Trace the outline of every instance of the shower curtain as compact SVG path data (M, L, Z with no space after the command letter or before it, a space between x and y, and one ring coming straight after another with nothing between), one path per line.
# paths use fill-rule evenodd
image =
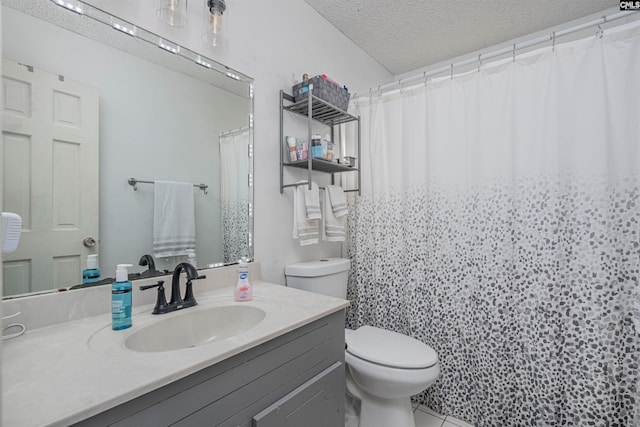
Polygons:
M221 174L221 199L223 246L223 259L225 263L238 261L242 257L249 257L249 225L248 221L249 189L248 185L249 165L248 150L250 139L250 128L245 128L221 134L219 138L220 142Z
M437 383L417 397L421 404L480 426L640 426L640 27L628 24L595 37L546 48L490 64L464 74L430 80L408 89L356 99L355 110L362 118L362 195L350 201L349 252L353 267L350 274L348 324L353 329L365 324L386 328L415 337L433 347L439 355L441 375Z

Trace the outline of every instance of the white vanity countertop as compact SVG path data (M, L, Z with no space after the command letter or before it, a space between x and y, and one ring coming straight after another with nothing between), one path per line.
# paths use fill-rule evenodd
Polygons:
M195 295L199 306L163 315L151 315L153 304L137 307L133 311L133 327L122 331L111 331L110 313L27 331L23 336L4 341L2 350L3 399L2 426L66 426L97 414L205 368L346 307L349 303L345 300L305 292L266 282L254 282L254 301L240 303L232 302L232 286ZM143 325L213 304L243 304L266 308L267 315L263 321L252 329L234 337L186 349L162 352L135 352L124 347L123 338ZM104 336L112 336L114 346L105 346ZM96 345L91 338L99 332L102 337Z

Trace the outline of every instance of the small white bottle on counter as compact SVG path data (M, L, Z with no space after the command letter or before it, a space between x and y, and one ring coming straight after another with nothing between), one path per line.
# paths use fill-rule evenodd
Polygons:
M234 290L234 300L239 302L246 301L251 301L253 292L252 286L249 275L249 267L246 259L244 258L239 260L238 273L238 279L237 284Z

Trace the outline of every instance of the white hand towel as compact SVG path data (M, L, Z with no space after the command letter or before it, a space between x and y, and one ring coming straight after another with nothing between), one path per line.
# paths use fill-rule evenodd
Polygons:
M156 257L161 257L181 255L186 255L189 249L195 249L195 215L193 185L188 183L165 181L154 181L154 217L153 240L153 252Z
M319 192L319 187L315 182L311 182L311 188L309 191L308 185L300 186L296 187L298 188L302 187L304 190L304 198L306 206L306 219L311 220L320 219L321 217L320 201Z
M305 190L308 185L300 185L295 188L293 202L293 214L294 218L293 231L293 238L298 239L301 246L304 246L318 243L319 238L318 225L318 219L310 220L307 219L307 208L305 200Z
M325 192L328 192L331 205L333 213L337 218L347 215L348 211L345 194L343 188L339 186L333 185L329 185L325 187Z
M329 191L325 188L323 200L323 212L322 221L323 225L322 230L322 236L323 240L337 242L344 241L346 236L345 227L346 216L344 215L339 218L335 216L334 212L331 205L330 195Z

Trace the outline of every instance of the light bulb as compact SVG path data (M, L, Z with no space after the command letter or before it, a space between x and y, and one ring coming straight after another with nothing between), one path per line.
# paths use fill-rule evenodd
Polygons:
M205 13L206 17L205 28L202 38L205 42L215 47L224 46L226 45L226 41L223 35L224 26L223 25L223 16L226 9L226 4L224 0L206 0L205 5Z
M158 4L157 15L162 21L169 25L178 27L186 25L187 21L187 0L158 0Z

